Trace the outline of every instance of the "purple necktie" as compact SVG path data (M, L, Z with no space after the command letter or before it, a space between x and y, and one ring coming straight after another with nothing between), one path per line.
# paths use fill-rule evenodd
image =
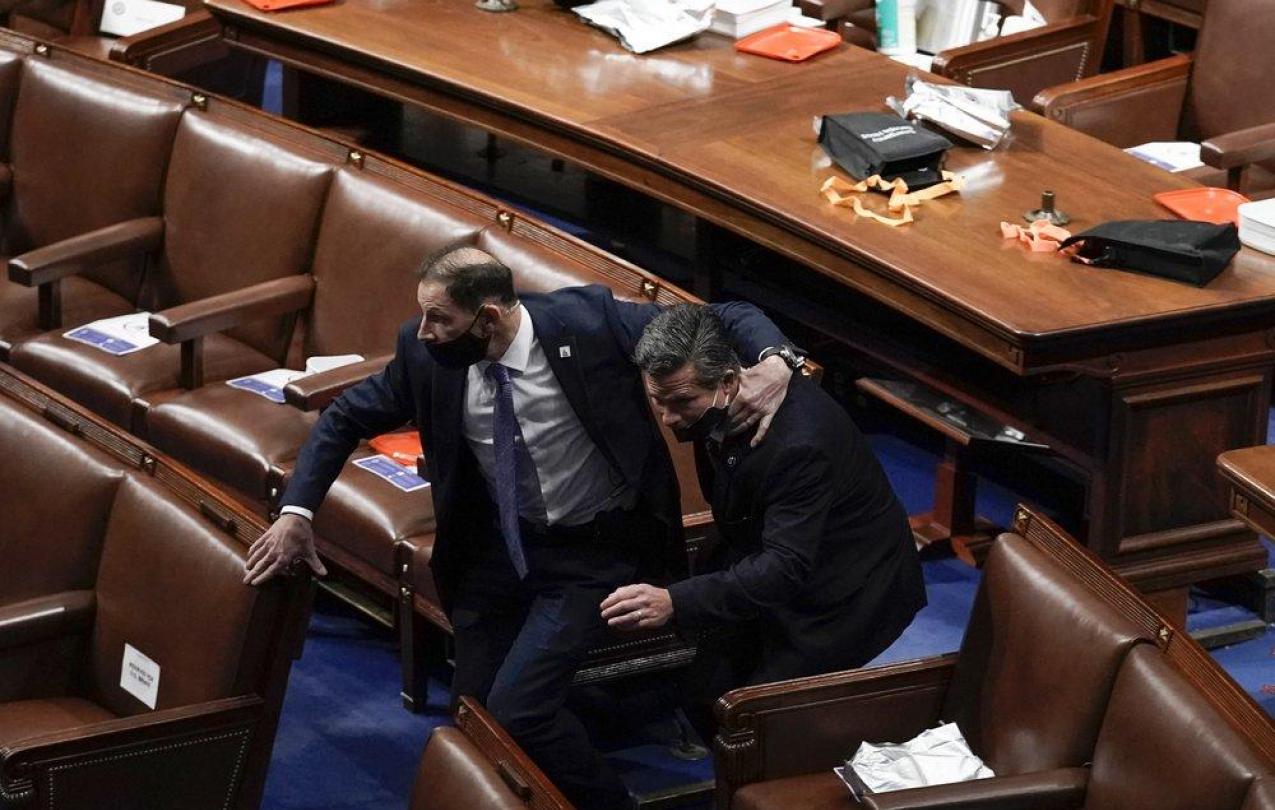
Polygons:
M497 385L493 417L493 433L495 457L494 479L500 529L515 570L520 578L526 578L528 569L521 539L519 523L519 502L517 484L517 457L516 438L518 430L513 401L511 381L506 367L498 363L490 363L484 374Z

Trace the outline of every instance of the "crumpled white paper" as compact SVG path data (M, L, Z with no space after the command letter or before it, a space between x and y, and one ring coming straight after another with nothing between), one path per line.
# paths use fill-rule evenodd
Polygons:
M712 22L715 5L714 0L599 0L588 5L574 7L573 11L587 21L617 36L624 47L635 53L645 53L694 36L708 28Z
M960 137L989 149L998 145L1011 128L1009 113L1020 108L1009 91L981 89L952 85L942 85L925 82L912 73L905 81L906 97L901 101L892 96L886 98L885 103L900 116L919 121L928 121Z
M886 743L878 745L863 742L847 764L873 793L988 778L995 775L970 749L956 723L947 723L922 733L912 740L902 744Z

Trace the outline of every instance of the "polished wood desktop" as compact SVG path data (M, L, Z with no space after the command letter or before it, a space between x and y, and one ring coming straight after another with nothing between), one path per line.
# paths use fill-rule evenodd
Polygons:
M1194 185L1029 112L1015 113L1009 141L993 152L965 146L950 150L947 167L967 177L963 192L924 204L912 225L893 230L829 205L817 193L822 180L835 172L816 143L811 121L819 114L882 109L886 95L902 95L906 68L875 54L846 45L806 63L792 64L736 53L728 40L711 34L640 57L624 50L615 39L543 0L525 0L514 14L483 14L467 0L339 0L334 5L270 15L237 0L207 0L230 45L476 126L570 161L798 262L799 269L705 278L700 293L739 292L852 348L870 365L917 380L1015 426L1054 449L1059 463L1085 487L1085 541L1146 591L1172 591L1176 613L1188 582L1260 568L1265 557L1251 530L1231 516L1213 467L1219 451L1264 442L1275 345L1275 258L1245 248L1223 274L1203 289L1143 275L1085 267L1000 239L998 224L1037 207L1043 190L1052 189L1078 231L1107 220L1163 218L1152 193Z

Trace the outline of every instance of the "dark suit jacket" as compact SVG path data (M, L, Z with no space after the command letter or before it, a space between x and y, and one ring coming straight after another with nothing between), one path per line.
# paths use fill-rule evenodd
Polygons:
M418 426L429 464L436 523L436 538L431 564L445 609L450 605L449 588L464 557L465 543L456 540L469 532L492 532L494 508L474 457L463 437L461 424L467 371L439 368L417 336L419 321L415 318L400 328L395 356L383 371L344 392L323 414L302 449L281 505L298 505L315 511L358 442L413 422ZM667 528L667 559L685 562L677 481L665 443L654 420L632 354L646 324L661 311L657 305L617 302L607 287L592 285L520 296L547 359L575 413L600 451L638 494L641 506L654 513ZM745 364L753 361L763 348L785 341L781 332L753 306L741 303L714 305Z
M763 443L750 450L747 437L728 439L718 452L710 442L696 447L701 483L710 501L722 543L705 565L713 571L671 585L675 623L686 634L745 627L761 635L763 665L777 679L859 666L898 636L926 601L920 565L906 515L867 442L847 414L817 383L796 375Z

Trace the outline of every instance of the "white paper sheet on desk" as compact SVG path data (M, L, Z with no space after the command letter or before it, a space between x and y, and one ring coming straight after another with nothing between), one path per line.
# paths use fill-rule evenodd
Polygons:
M332 356L313 356L307 359L304 371L283 368L270 370L225 381L229 386L256 394L278 404L285 403L284 387L291 382L304 377L362 361L364 358L359 354Z
M1125 149L1126 153L1171 172L1181 172L1200 167L1204 165L1200 158L1200 144L1192 142L1149 142Z
M100 26L102 32L119 36L131 36L182 19L186 12L184 5L161 2L154 0L107 0L104 6Z
M995 773L971 752L956 723L948 723L925 731L912 740L902 744L886 743L882 744L862 743L847 765L852 768L867 787L875 793L933 785L944 784L992 777Z
M636 53L645 53L693 36L707 29L711 23L715 6L713 0L599 0L588 5L575 7L573 11L587 21L617 36L624 47Z

